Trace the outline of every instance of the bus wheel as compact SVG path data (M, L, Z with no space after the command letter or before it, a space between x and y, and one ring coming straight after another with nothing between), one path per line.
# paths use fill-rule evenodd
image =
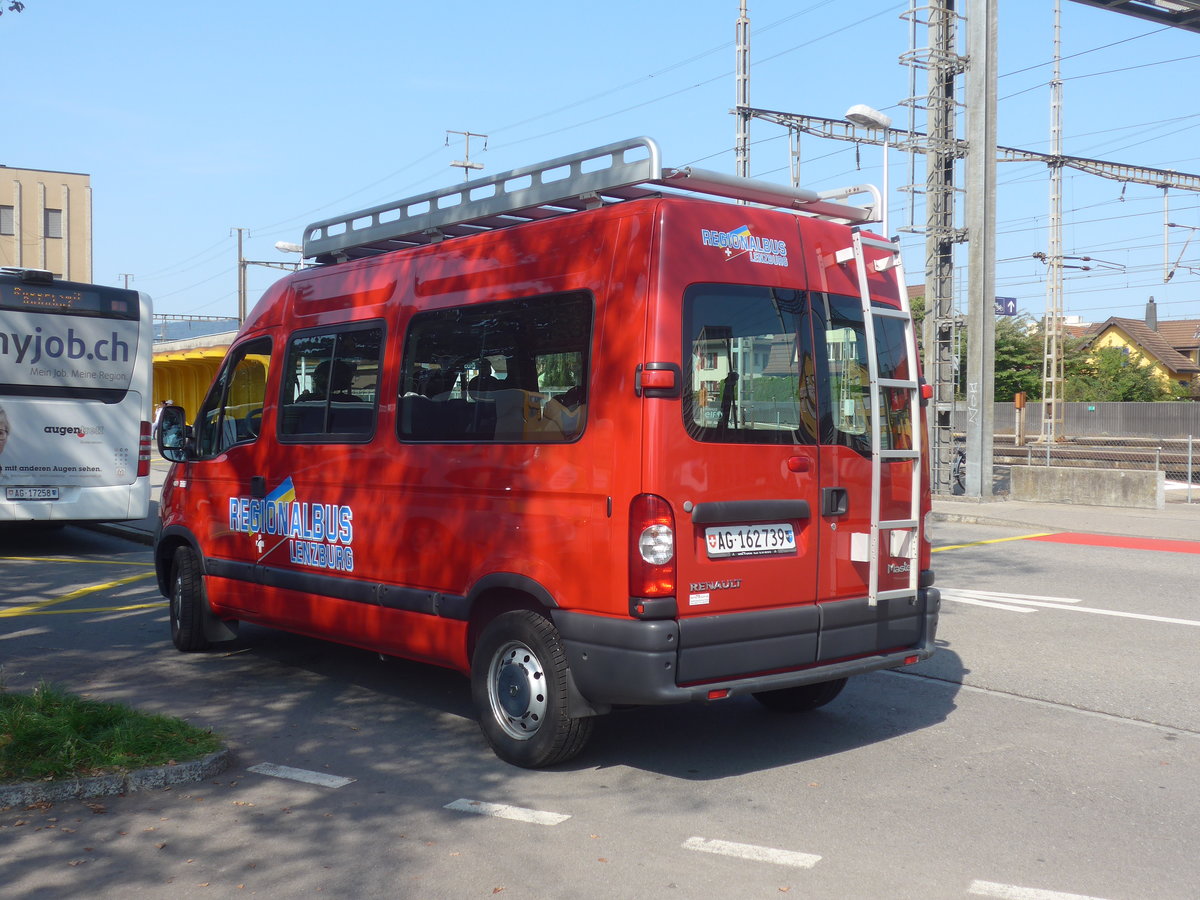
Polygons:
M835 680L770 691L759 692L752 694L763 706L771 710L781 712L802 712L812 710L828 704L838 696L846 685L848 679L840 678Z
M497 755L508 763L527 768L538 768L570 760L580 752L591 734L593 719L569 717L567 699L567 663L559 635L551 622L530 610L519 610L501 614L483 630L472 661L472 693L482 732Z
M172 564L171 594L169 604L169 613L172 641L179 650L189 652L208 649L209 643L203 627L206 603L203 594L199 562L194 551L189 547L184 546L176 549Z

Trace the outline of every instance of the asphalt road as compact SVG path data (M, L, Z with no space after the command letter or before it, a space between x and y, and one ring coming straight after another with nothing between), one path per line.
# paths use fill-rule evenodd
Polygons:
M945 595L938 656L910 670L860 677L830 707L798 718L768 713L751 700L620 712L602 719L585 754L566 767L537 773L514 769L491 755L474 724L466 680L453 673L258 628L244 627L241 641L208 654L180 655L170 646L165 608L149 575L147 548L78 529L0 535L0 657L9 689L27 689L44 677L92 695L186 718L223 733L235 757L231 770L201 785L0 813L0 876L6 898L248 896L611 898L676 897L943 898L996 897L1020 900L1192 900L1200 883L1200 702L1197 698L1200 614L1195 595L1196 554L1034 540L1017 528L941 524L936 534L938 582ZM293 767L305 782L250 769L264 765Z

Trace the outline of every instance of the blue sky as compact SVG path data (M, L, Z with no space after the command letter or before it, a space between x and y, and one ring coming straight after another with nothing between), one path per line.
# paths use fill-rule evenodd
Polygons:
M440 4L395 0L215 0L203 4L153 0L26 0L26 11L0 16L0 55L5 65L0 164L88 173L94 190L94 280L118 285L126 272L163 314L236 314L236 225L248 228L247 259L288 261L273 243L298 240L309 221L461 182L462 139L447 129L488 134L471 142L471 154L490 174L643 133L661 142L665 163L734 171L734 33L738 0L504 4L469 0ZM1187 97L1200 74L1200 37L1065 0L1062 13L1065 153L1200 174L1200 110ZM910 47L907 0L751 0L751 105L836 119L858 102L889 112L898 128L908 125L909 72L898 60ZM1162 318L1200 318L1200 232L1174 227L1164 251L1163 191L1067 171L1064 180L1064 253L1102 260L1090 272L1067 270L1065 312L1096 322L1113 315L1140 317L1151 294ZM1044 152L1048 149L1053 6L1045 0L1004 0L1000 3L998 143ZM1045 307L1045 267L1031 255L1047 249L1048 178L1042 165L1003 163L998 166L997 291L1036 317ZM806 137L802 144L804 186L819 189L881 179L880 149ZM753 123L752 175L787 182L787 142L782 128ZM1200 196L1171 191L1169 221L1200 228ZM904 236L909 282L919 282L924 263L923 237ZM253 265L248 270L251 301L282 272ZM892 190L892 229L908 223L910 195ZM910 182L907 156L892 153L891 186ZM1171 282L1163 284L1163 260L1182 262Z

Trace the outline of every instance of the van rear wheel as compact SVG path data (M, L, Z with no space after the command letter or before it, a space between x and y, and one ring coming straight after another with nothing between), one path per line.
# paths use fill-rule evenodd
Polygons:
M754 698L768 709L780 712L802 712L812 710L828 704L838 696L846 685L848 679L841 678L835 680L770 691L753 693Z
M498 615L482 632L474 654L472 668L472 694L482 731L497 756L509 763L526 768L538 768L567 761L580 753L591 734L594 723L590 717L574 718L568 714L567 663L559 633L546 618L526 609Z
M179 651L191 652L207 650L210 645L204 631L204 616L207 612L203 591L199 561L195 553L190 547L183 546L176 549L172 562L171 593L169 600L169 615L172 641Z

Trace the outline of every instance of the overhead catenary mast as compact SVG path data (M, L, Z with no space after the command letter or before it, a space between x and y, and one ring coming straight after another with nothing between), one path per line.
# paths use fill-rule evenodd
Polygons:
M1044 326L1043 392L1041 439L1049 444L1062 437L1064 372L1063 339L1062 173L1063 165L1062 127L1062 81L1060 75L1061 41L1060 0L1056 0L1054 10L1053 51L1053 74L1051 82L1051 154L1048 163L1050 178L1050 199L1047 264L1047 294Z
M749 109L749 24L747 0L740 0L740 10L736 25L736 96L735 101L736 117L736 165L735 174L741 177L749 178L749 126L751 115Z

